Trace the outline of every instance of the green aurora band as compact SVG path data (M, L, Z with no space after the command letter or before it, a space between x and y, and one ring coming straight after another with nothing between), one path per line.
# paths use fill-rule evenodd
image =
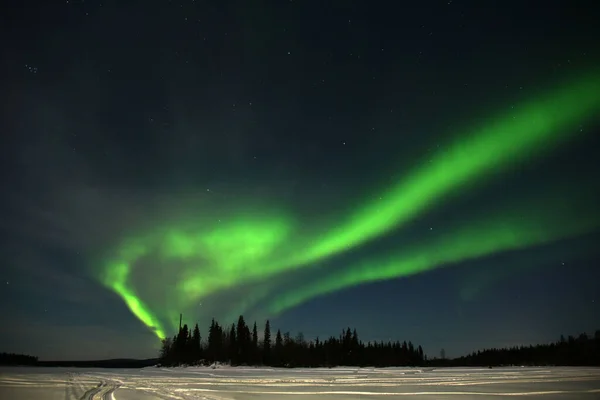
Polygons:
M446 195L476 183L512 166L514 162L542 153L577 133L576 126L596 115L600 109L600 74L595 73L580 78L544 95L514 107L490 120L485 126L469 130L429 162L415 168L377 200L370 201L329 229L319 226L312 232L298 233L292 217L284 212L248 212L233 217L227 221L208 220L201 223L178 223L137 236L122 243L116 257L111 257L101 275L101 282L121 297L136 317L155 332L159 338L164 338L166 332L155 312L140 299L130 278L132 269L143 267L139 262L142 257L157 257L166 265L171 262L185 262L188 266L173 290L174 303L178 309L165 311L177 314L198 300L225 289L249 282L266 281L275 275L312 266L315 262L356 247L398 228L432 207ZM404 269L417 272L459 259L459 252L439 256L439 260L426 260L429 248L422 248L423 255L411 254L412 258L402 264ZM464 258L480 257L488 253L513 248L507 245L508 238L521 230L516 227L508 233L493 235L473 255L465 250ZM345 286L321 284L318 289L304 290L279 300L272 310L280 311L307 299L308 294L321 295L327 286L329 291L340 289ZM365 281L398 277L391 272L398 264L390 259L365 277ZM358 284L354 277L367 267L360 266L335 279L347 286ZM455 233L462 240L469 239L470 229ZM539 243L525 235L518 245ZM499 241L494 246L494 236Z
M515 107L511 111L490 120L486 126L471 130L465 137L458 140L430 162L415 170L376 200L369 202L334 228L293 240L294 246L286 246L286 253L276 252L272 259L246 260L245 267L241 272L243 276L236 275L234 281L253 279L263 279L271 275L307 266L314 262L350 249L399 227L428 209L449 193L470 185L512 166L514 162L545 150L576 134L578 130L574 129L582 120L594 115L600 110L600 74L594 74L566 85L540 98ZM182 293L192 296L211 293L231 285L207 285L206 276L199 275L185 280L181 286ZM219 264L227 272L231 271L230 264ZM228 277L223 277L219 282L228 283ZM236 248L243 252L244 243ZM233 225L230 235L237 230ZM253 228L263 234L257 225Z
M593 209L593 197L588 198L587 207L583 207L578 202L560 201L550 206L543 206L548 197L540 197L537 202L504 212L496 213L491 218L468 222L467 226L457 228L429 243L419 245L375 259L370 259L324 277L319 274L319 278L276 298L270 303L269 311L276 314L298 305L317 296L365 283L409 276L461 262L480 258L501 252L517 250L590 233L600 227L600 215L582 211Z
M128 254L124 254L123 261L110 263L102 278L104 284L109 287L122 298L130 310L141 322L154 331L158 338L162 340L166 337L165 331L161 323L152 312L136 294L129 284L128 279L131 269L131 263L130 259L134 259L142 255L146 250L139 247L133 247L128 249Z
M485 126L473 129L444 150L429 163L424 163L379 198L363 207L334 229L321 237L312 248L299 254L295 260L296 264L305 264L353 247L398 227L432 206L450 192L474 183L513 165L514 162L549 149L563 140L573 136L577 131L575 127L581 120L598 114L600 107L600 75L595 74L567 85L542 97L517 106L508 112L491 119Z

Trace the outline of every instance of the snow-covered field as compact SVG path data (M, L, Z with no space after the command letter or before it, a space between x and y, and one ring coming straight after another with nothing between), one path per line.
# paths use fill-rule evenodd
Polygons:
M518 396L531 396L547 399L600 399L600 368L497 368L493 369L465 368L424 369L400 368L379 369L367 368L301 369L243 368L153 368L116 370L112 369L20 368L0 368L0 399L63 399L67 400L90 399L146 400L157 399L243 399L287 399L291 400L310 399L357 399L394 398L460 399L511 398Z

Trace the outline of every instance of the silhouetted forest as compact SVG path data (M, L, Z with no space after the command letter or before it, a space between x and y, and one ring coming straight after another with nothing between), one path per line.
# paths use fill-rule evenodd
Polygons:
M156 358L143 360L131 359L118 359L96 360L74 361L39 361L37 357L27 355L10 353L0 353L0 365L30 366L53 367L67 367L90 368L141 368L155 365L160 361Z
M61 367L90 368L132 368L134 369L147 367L155 365L160 361L156 358L152 359L114 359L96 360L74 361L38 361L37 366L50 367Z
M34 365L38 362L38 358L33 356L21 354L10 353L6 353L2 352L4 353L0 353L0 365Z
M259 339L255 322L251 330L241 315L237 322L228 327L222 326L213 319L208 332L207 341L203 342L198 325L190 330L186 324L180 327L179 333L174 338L164 340L160 355L161 365L202 364L210 364L216 362L230 363L232 365L265 365L279 367L317 367L342 365L353 366L415 366L424 364L424 353L421 346L416 346L411 342L376 342L363 343L359 338L356 330L344 329L339 337L330 337L325 340L315 339L308 342L301 333L292 338L289 332L282 333L278 329L273 338L269 321L265 324L263 337Z
M16 365L139 368L159 363L164 366L191 365L208 365L219 362L235 365L262 365L278 367L309 367L364 366L382 367L393 366L426 366L431 367L454 366L600 366L600 329L592 337L584 333L577 336L560 337L558 341L552 343L499 349L495 348L476 351L468 355L448 360L442 348L439 357L428 357L421 346L416 346L411 341L365 342L361 341L356 330L343 329L341 335L323 340L317 338L308 341L301 332L292 337L289 332L282 333L278 329L273 337L269 320L265 324L263 333L259 339L256 322L250 329L241 315L237 322L225 328L213 319L208 331L207 339L203 340L197 323L192 330L185 324L174 337L163 340L159 359L137 360L122 359L118 360L83 361L40 361L34 356L10 353L0 353L0 365Z
M510 365L537 366L600 366L600 330L596 330L594 337L589 337L585 332L576 337L572 336L565 338L562 334L558 341L553 343L497 349L498 348L479 350L468 355L450 360L431 360L436 365L459 366L506 366Z
M584 334L566 339L561 336L560 340L554 343L499 349L487 349L474 352L466 356L447 360L443 349L438 357L428 358L420 345L414 345L411 341L365 342L361 341L356 330L344 329L338 337L332 336L324 340L317 338L308 341L301 332L294 337L287 332L282 334L278 329L273 338L270 323L266 321L263 337L259 339L255 322L251 330L241 315L236 323L229 326L222 326L213 319L208 331L207 338L204 342L197 324L190 330L187 325L181 326L178 334L163 341L159 358L162 365L168 366L181 365L207 365L217 362L229 363L233 365L262 365L278 367L311 367L362 366L384 367L395 366L481 366L542 365L595 365L600 366L600 330L591 338Z

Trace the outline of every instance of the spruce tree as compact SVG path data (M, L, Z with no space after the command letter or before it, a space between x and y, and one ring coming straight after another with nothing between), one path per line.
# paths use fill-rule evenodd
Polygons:
M164 365L171 365L172 342L171 338L166 338L162 340L159 358L160 359L160 363Z
M236 339L236 331L235 324L232 324L229 335L229 357L232 365L237 365L239 358L239 352L240 340L239 335Z
M216 359L216 325L215 320L213 317L211 323L209 330L207 342L207 358L209 362L214 362Z
M264 336L263 343L263 363L266 365L270 365L271 359L270 361L271 351L271 341L270 322L271 321L267 320L265 326Z
M201 358L201 339L199 327L197 323L196 322L194 329L193 328L192 343L191 347L192 349L192 353L191 358L194 363L198 362Z
M275 342L275 365L280 365L281 362L283 357L283 340L280 329L278 329L277 332Z
M239 359L239 363L244 363L248 362L247 358L248 350L249 339L247 334L248 330L244 319L241 314L238 319L237 328L237 340Z
M251 358L250 360L251 364L256 364L258 361L258 335L256 321L255 321L253 325L252 336Z
M220 326L218 322L215 322L215 361L224 361L227 355L224 350L224 334L223 327Z
M185 324L181 329L177 336L177 340L175 344L176 351L173 362L177 363L181 363L185 362L187 354L187 345L188 341L189 331L187 324Z

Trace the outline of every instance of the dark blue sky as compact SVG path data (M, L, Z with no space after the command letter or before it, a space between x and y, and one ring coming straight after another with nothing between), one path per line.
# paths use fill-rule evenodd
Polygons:
M355 199L430 152L454 132L579 72L600 66L598 6L592 1L431 1L405 2L349 1L72 1L12 3L0 26L5 39L0 63L3 77L1 154L0 269L0 351L32 353L43 359L76 359L155 356L157 341L117 296L93 279L99 255L131 230L158 225L164 216L191 212L198 196L212 196L215 202L236 203L246 198L276 200L311 220L342 199ZM337 335L344 326L356 327L363 340L407 339L422 345L431 357L443 348L452 357L478 348L542 342L600 328L598 231L587 235L517 252L503 253L406 278L362 285L320 297L272 318L272 326L312 336ZM581 122L580 135L541 158L533 159L461 196L453 196L400 233L358 252L364 258L394 246L396 240L419 240L431 226L436 228L527 194L554 193L559 197L576 196L583 182L598 182L598 120ZM342 268L354 254L334 259L334 268ZM200 313L193 317L205 324L211 316Z

